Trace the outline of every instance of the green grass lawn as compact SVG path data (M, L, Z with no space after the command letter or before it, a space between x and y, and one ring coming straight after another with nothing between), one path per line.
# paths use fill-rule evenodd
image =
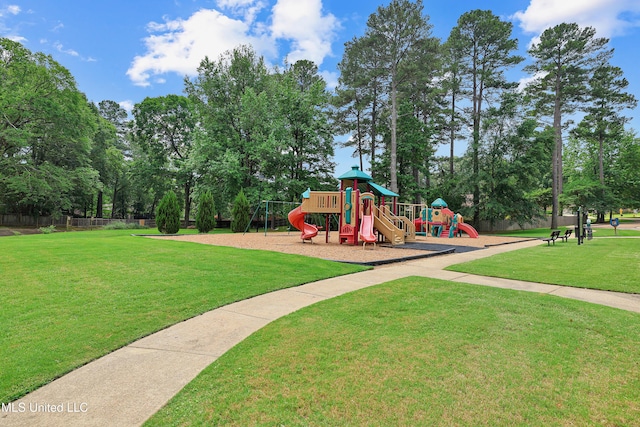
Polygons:
M585 288L634 293L640 293L640 239L608 238L595 238L591 240L585 240L583 245L578 246L575 239L549 246L544 243L536 247L504 253L490 257L448 267L447 270L480 275Z
M243 341L212 364L148 422L147 426L187 425L294 425L455 425L459 426L532 425L637 425L640 417L640 314L546 295L475 286L422 278L406 278L345 295L310 306L270 324Z
M149 421L149 425L634 425L640 417L640 314L550 296L419 278L406 278L318 303L271 323L223 355ZM236 300L314 280L360 270L355 266L263 251L251 251L129 236L132 230L7 237L0 238L0 325L0 403L13 399L90 360L166 326ZM575 240L485 258L487 271L510 271L520 279L546 282L558 276L570 286L623 284L631 293L640 267L640 239L595 239L577 247Z
M624 229L613 230L615 229L609 225L604 227L596 227L592 229L594 238L597 237L613 237L617 236L626 237L636 237L640 236L640 231L636 230ZM504 236L508 236L528 238L546 238L551 234L551 230L548 228L536 228L538 229L516 230L498 233L496 235ZM573 233L575 227L571 226L572 227L559 227L558 230L561 230L563 236L566 229L572 230L572 235L569 241L577 242Z
M362 267L297 256L264 251L252 251L182 242L131 237L131 233L145 230L116 230L61 233L0 238L0 326L0 403L11 401L81 365L160 329L220 306L277 289L362 270Z

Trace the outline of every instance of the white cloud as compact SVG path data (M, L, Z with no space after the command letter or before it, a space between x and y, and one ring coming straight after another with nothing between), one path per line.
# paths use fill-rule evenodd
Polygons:
M5 9L7 13L14 15L18 15L21 11L21 8L17 5L7 5ZM2 15L2 11L0 11L0 15Z
M76 51L72 49L65 49L63 45L59 42L55 42L53 45L54 48L60 52L71 56L78 57L79 53Z
M5 36L2 36L16 42L23 44L28 40L24 37L17 35L9 35Z
M591 26L595 28L599 37L612 37L622 35L631 28L640 26L640 1L636 0L531 0L529 5L525 11L518 11L512 16L515 20L520 21L520 26L525 32L539 34L548 28L564 22L570 23L575 22L582 26Z
M197 68L205 56L215 60L223 53L242 44L251 44L256 52L271 61L277 57L279 44L290 47L287 52L282 52L291 64L300 59L308 59L320 65L326 56L331 55L331 45L335 37L335 32L339 25L338 20L332 14L323 14L321 0L277 0L271 10L271 15L265 19L257 20L258 15L267 7L267 0L217 0L217 6L228 14L212 9L201 9L186 19L171 20L167 18L161 23L151 22L147 27L150 35L144 39L146 52L134 58L127 74L134 84L140 86L149 86L151 81L160 83L164 80L159 77L168 73L192 76L196 74Z
M329 71L321 70L323 71L319 71L319 75L323 78L327 86L327 90L333 91L338 85L339 73L335 71Z
M324 58L331 54L331 45L334 39L335 32L340 26L339 22L333 14L322 15L322 0L278 0L272 10L273 14L271 31L274 38L291 41L292 49L288 56L289 62L294 63L298 60L305 59L310 60L320 66Z
M250 27L242 21L232 19L215 10L201 9L185 20L180 19L171 21L166 19L164 23L150 23L147 30L152 34L145 38L146 53L135 57L127 73L134 84L141 86L148 86L150 77L168 73L177 73L183 75L194 75L201 61L207 56L212 59L217 59L220 54L241 44L251 44L257 49L268 50L264 40L250 35Z
M7 19L7 15L17 15L21 12L21 8L16 5L7 5L9 6L0 7L0 37L4 37L14 41L22 43L27 40L25 38L14 33L14 31L6 27L4 23L5 19Z
M218 0L217 5L222 8L237 8L248 7L252 6L255 2L254 0Z
M21 8L17 5L8 5L0 8L0 18L8 14L14 15L18 15L21 11Z
M90 57L85 57L81 55L77 50L66 48L61 42L57 41L52 43L52 47L59 52L79 59L86 62L99 62L96 58L89 56ZM40 42L46 44L48 40L45 39L41 39Z
M262 0L217 0L217 6L221 9L226 10L235 15L243 17L244 22L251 23L255 20L257 15L267 6L267 2Z
M517 90L520 92L524 91L528 85L545 77L548 74L545 72L540 72L532 76L528 76L521 78L518 82L518 86Z
M131 110L132 112L134 106L134 102L130 100L119 101L119 106L127 111L127 113L131 113Z

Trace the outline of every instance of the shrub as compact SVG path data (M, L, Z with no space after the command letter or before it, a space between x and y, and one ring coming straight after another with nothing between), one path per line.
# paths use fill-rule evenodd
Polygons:
M235 198L232 210L232 217L231 228L233 232L244 232L248 225L250 220L250 208L249 203L242 189L240 192Z
M215 228L216 224L215 213L215 206L212 194L208 190L200 195L198 205L196 217L196 227L200 233L207 233Z
M174 234L178 232L180 227L180 207L175 193L171 190L165 194L159 203L156 214L156 223L159 231L166 234Z
M56 226L54 225L49 225L51 226L41 227L38 229L44 234L50 234L56 231Z
M141 225L137 222L130 223L126 223L121 221L116 221L110 223L103 227L103 229L108 230L112 230L135 229L146 229L149 227Z

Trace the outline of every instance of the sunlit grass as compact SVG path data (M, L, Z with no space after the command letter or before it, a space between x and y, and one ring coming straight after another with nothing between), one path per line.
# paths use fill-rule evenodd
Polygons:
M139 338L175 323L229 303L278 289L361 270L361 267L299 256L263 251L252 251L130 236L132 230L60 233L0 238L0 326L0 402L8 402L75 368Z
M286 425L290 426L331 425L636 425L640 415L640 366L637 355L640 344L640 314L550 296L418 278L407 278L342 296L308 307L266 326L222 356L147 423L152 426L181 425Z
M636 237L640 236L640 231L636 230L619 228L616 230L611 226L606 226L602 227L596 227L592 228L592 233L594 238L601 237L613 237L617 236L624 237ZM506 236L536 238L546 238L551 234L551 230L548 228L536 228L538 229L516 230L497 233L502 236ZM569 227L559 227L556 229L561 230L561 234L564 235L565 230L572 230L572 234L569 241L577 242L574 232L575 226L571 226Z
M634 293L640 293L640 239L595 238L591 240L585 240L584 244L578 246L575 239L565 243L557 241L554 245L541 244L535 247L503 253L498 255L448 267L448 270L480 275L585 288Z

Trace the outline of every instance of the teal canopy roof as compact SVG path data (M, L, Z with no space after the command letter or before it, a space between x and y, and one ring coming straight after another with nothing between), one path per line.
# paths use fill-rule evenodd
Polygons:
M431 205L433 207L437 207L441 208L448 207L447 203L442 199L440 198L438 198L432 202Z
M370 186L374 193L375 194L379 196L392 197L399 197L399 195L398 194L379 185L373 182L366 183Z
M356 179L361 182L367 182L372 181L373 178L367 174L359 170L359 166L352 166L352 170L338 177L339 180L354 180Z
M393 197L399 197L398 194L379 185L373 182L373 178L364 172L360 171L358 166L352 166L352 169L348 172L337 178L340 180L358 180L358 187L360 191L369 191L369 188L376 196Z

